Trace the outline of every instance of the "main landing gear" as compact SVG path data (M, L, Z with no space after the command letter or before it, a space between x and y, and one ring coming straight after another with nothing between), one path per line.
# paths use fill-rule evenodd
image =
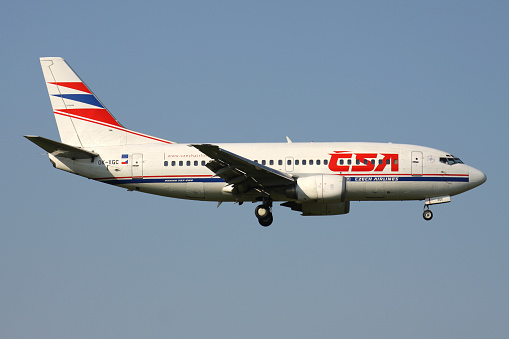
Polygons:
M272 201L267 200L262 204L256 207L255 212L255 214L261 226L267 227L271 225L273 221L273 216L271 211L272 205Z
M433 216L433 214L431 210L430 210L428 205L426 205L426 208L423 213L423 218L427 221L431 220Z

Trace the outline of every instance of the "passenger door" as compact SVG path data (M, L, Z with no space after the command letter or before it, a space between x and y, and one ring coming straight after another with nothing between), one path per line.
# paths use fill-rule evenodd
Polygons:
M411 154L411 172L412 176L422 176L423 174L423 165L422 152L418 151L412 151Z
M131 164L132 172L132 178L143 178L143 154L139 153L134 153L136 154L132 154L132 166Z

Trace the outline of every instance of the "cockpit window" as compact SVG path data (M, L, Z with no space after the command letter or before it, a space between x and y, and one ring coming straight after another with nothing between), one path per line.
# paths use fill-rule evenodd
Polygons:
M452 165L457 164L463 164L463 162L458 158L451 155L450 157L449 155L445 157L440 157L440 162L446 164Z

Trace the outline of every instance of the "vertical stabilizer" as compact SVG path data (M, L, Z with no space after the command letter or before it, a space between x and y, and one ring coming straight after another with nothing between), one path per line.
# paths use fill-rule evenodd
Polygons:
M122 126L64 60L59 57L46 57L40 59L43 72L54 114L62 143L78 147L109 146L131 144L142 144L158 142L172 143L168 141L128 130Z

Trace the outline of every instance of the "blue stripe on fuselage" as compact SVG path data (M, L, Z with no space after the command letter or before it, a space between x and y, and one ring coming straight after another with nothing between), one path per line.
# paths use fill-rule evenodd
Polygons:
M407 177L387 176L347 176L347 181L362 182L395 182L402 181L407 182L411 181L426 182L468 182L470 177L450 177L438 176L434 177L424 176L411 176Z
M345 176L347 181L358 182L409 182L413 181L420 182L469 182L469 177L448 177L438 176L434 177L424 176L410 176L406 177L388 176ZM181 177L179 178L144 178L122 179L113 179L99 180L102 182L114 185L147 183L176 183L199 182L205 183L224 182L224 180L218 177L198 178Z

